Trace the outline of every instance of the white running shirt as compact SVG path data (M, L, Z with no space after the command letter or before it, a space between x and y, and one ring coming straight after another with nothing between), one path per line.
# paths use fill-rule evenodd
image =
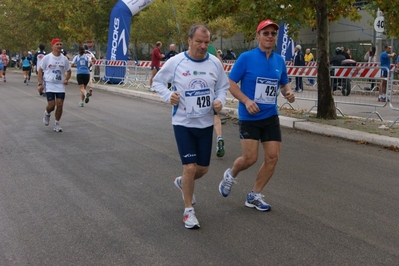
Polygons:
M214 115L213 104L214 100L219 100L223 105L225 104L227 91L230 87L229 82L222 65L218 58L208 53L206 58L198 61L191 58L185 52L178 54L167 61L155 76L153 82L153 88L166 102L170 102L170 97L173 92L166 87L166 83L173 83L174 90L179 92L180 98L179 105L172 108L172 124L193 128L205 128L214 125Z
M44 74L43 78L46 90L46 92L62 93L65 92L65 86L63 82L65 78L65 74L70 68L70 63L67 58L63 55L55 56L51 53L47 54L49 55L44 56L40 63L40 68L42 68Z

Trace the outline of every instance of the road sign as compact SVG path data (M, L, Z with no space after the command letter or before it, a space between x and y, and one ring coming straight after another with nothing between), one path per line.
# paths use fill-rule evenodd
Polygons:
M87 40L86 43L89 49L92 49L94 45L94 44L91 40Z
M384 18L383 16L379 16L375 19L374 24L374 28L376 32L380 33L384 32Z

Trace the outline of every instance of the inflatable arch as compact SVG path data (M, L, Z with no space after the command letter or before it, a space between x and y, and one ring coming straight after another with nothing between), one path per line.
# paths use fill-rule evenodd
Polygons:
M115 5L111 11L109 27L107 52L106 59L110 61L124 61L128 59L128 52L130 33L131 20L133 16L152 3L155 0L119 0ZM124 80L126 68L118 66L110 66L106 65L105 72L106 82L111 83L118 83Z

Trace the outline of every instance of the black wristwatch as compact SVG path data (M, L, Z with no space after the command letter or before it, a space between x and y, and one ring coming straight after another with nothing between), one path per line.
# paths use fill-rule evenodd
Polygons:
M43 84L42 83L38 83L38 86L42 86Z

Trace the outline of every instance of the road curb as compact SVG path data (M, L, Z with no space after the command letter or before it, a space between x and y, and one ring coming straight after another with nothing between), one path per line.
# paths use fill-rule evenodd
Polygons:
M280 124L281 126L323 135L336 137L354 141L368 143L388 147L399 147L399 139L391 137L378 135L360 131L336 127L335 126L325 125L307 121L303 119L299 119L295 118L282 116L280 114ZM164 101L155 93L149 91L145 92L131 90L121 87L112 87L104 85L96 84L95 88L101 89L112 92L124 94L146 99L162 102ZM238 119L238 110L235 108L224 107L220 113ZM232 99L227 99L228 101Z

